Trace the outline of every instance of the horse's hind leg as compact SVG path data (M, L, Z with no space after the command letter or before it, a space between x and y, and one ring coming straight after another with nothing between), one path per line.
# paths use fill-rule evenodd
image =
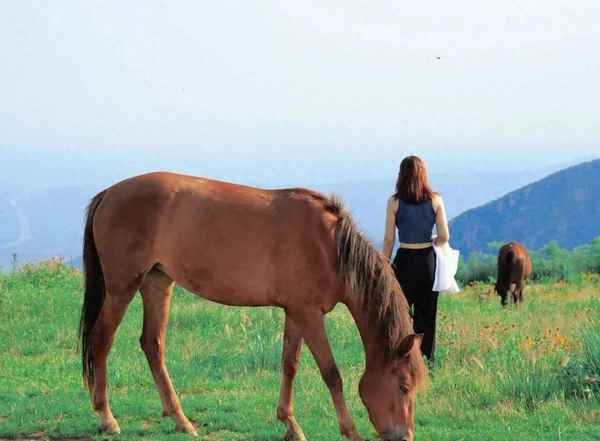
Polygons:
M523 286L521 282L516 282L514 286L514 288L512 292L513 301L517 307L520 307L522 302L522 292Z
M196 430L184 414L168 373L164 358L167 328L171 297L174 283L170 278L160 271L152 270L146 277L140 289L142 293L144 314L143 329L140 343L148 361L153 377L161 399L163 408L163 416L171 416L175 421L177 430L197 435Z
M517 290L518 288L516 283L511 283L510 286L510 294L512 299L512 303L515 304L517 303Z
M523 290L524 286L522 282L520 282L517 284L516 293L516 300L519 306L521 306L523 301Z
M127 293L119 295L114 292L107 291L103 306L93 329L91 340L93 367L94 372L92 390L92 396L93 406L100 416L100 430L111 433L120 433L120 428L110 409L106 388L107 359L117 329L135 292Z
M283 341L282 362L282 380L280 392L279 402L277 410L277 418L286 425L287 431L283 441L307 441L301 428L296 421L294 416L292 400L293 394L293 383L299 365L301 348L303 339L299 328L286 315Z

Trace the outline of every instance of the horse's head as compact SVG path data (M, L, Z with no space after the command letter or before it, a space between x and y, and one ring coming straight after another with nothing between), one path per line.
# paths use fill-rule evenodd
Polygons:
M403 339L397 351L386 358L385 362L369 367L362 377L359 386L359 394L368 412L370 420L377 431L382 441L413 441L414 425L415 396L417 386L424 381L426 371L420 349L422 336L413 334Z
M505 307L508 303L508 288L503 288L499 283L495 283L495 290L501 300L501 305Z

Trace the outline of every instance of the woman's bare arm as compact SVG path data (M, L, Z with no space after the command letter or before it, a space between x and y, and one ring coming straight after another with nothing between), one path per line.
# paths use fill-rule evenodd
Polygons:
M395 240L395 217L397 209L398 204L396 199L393 196L389 198L387 205L385 227L384 239L383 248L383 252L384 256L390 259L394 244Z
M449 231L445 209L444 204L442 199L439 195L435 195L432 201L433 208L435 212L435 220L436 224L437 236L434 242L435 246L440 246L444 244L449 241Z

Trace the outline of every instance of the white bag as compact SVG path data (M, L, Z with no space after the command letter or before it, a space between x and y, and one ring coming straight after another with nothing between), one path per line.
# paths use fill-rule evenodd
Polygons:
M457 283L455 277L458 268L459 256L459 251L451 248L448 243L443 244L445 245L439 246L434 245L433 247L436 254L436 266L434 284L432 290L442 293L456 293L460 291Z

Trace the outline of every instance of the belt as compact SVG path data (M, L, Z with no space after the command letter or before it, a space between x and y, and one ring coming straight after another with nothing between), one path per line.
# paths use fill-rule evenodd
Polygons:
M432 242L426 242L424 243L401 243L400 242L399 247L403 249L423 249L428 248L432 246Z

